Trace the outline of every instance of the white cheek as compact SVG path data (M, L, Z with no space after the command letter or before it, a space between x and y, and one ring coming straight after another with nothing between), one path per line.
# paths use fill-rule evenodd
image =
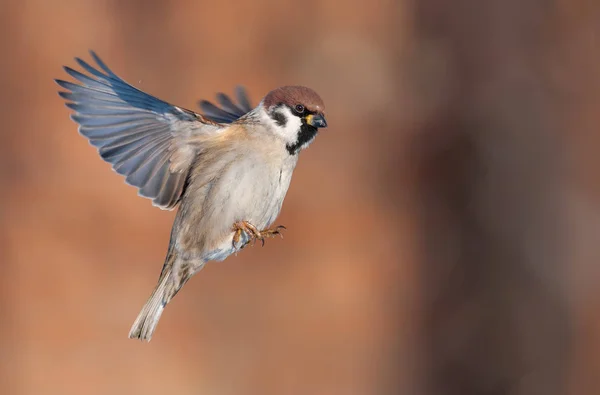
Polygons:
M277 110L285 116L287 120L286 124L283 128L279 126L279 132L284 139L289 143L295 143L297 140L299 131L302 123L300 118L292 114L291 110L287 107L282 107Z
M297 140L299 131L301 127L302 123L300 118L292 114L291 110L287 107L283 106L276 109L275 111L283 115L286 120L285 126L282 127L265 112L264 115L264 119L267 123L272 125L272 130L286 142L286 144L294 144Z

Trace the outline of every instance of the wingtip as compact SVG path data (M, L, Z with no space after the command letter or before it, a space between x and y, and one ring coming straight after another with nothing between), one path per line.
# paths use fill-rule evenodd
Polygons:
M75 70L69 66L64 65L63 67L62 65L63 70L68 74L72 76L74 75L72 74L76 72L76 70Z
M80 57L76 57L74 58L76 62L80 65L85 64L83 63L87 63L80 58Z
M71 113L69 117L74 123L81 126L81 116L76 112L72 113ZM68 103L64 104L67 105ZM71 107L66 106L69 108Z
M238 102L244 109L246 111L250 111L252 108L252 104L249 97L246 89L245 86L238 84L235 88L235 95Z
M94 60L96 62L99 64L101 64L98 62L100 58L99 57L95 51L91 49L88 51L90 55Z
M106 65L96 53L95 51L91 50L89 50L90 55L91 55L94 60L98 65L101 68L106 72L110 74L112 74L112 73L108 67Z
M70 85L74 85L73 83L60 79L54 79L55 83L62 88L70 91L72 89L68 86Z
M68 86L70 82L57 78L53 80L58 86L64 89L70 90ZM63 91L59 91L59 96L62 92Z
M240 101L240 98L247 98L247 91L245 87L246 86L241 85L237 84L234 89L234 93L236 97L237 100Z
M204 106L209 105L211 105L211 102L207 100L203 99L198 101L198 106L202 108L204 111Z

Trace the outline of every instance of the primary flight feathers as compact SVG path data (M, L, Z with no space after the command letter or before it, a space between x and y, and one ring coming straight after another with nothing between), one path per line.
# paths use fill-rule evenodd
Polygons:
M65 90L58 93L68 101L66 105L76 112L70 117L79 125L79 131L97 148L102 158L110 164L116 172L126 177L128 183L138 188L140 195L152 199L153 204L164 209L172 209L178 202L184 187L190 166L196 154L196 147L189 143L190 138L200 135L214 133L248 113L252 107L245 91L241 86L236 88L237 105L226 94L218 93L217 98L221 108L205 100L198 103L205 114L199 114L163 101L136 88L113 73L92 50L91 55L99 68L94 67L77 57L77 62L90 76L68 67L64 68L79 84L61 80L55 80Z

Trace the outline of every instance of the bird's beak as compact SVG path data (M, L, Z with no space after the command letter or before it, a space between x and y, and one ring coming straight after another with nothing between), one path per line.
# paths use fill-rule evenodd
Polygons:
M321 114L309 114L311 115L307 115L305 119L307 124L317 128L325 128L327 127L327 123L323 115Z

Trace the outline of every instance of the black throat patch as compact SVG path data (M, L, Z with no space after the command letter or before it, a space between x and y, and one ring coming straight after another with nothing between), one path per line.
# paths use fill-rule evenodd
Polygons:
M305 123L304 119L303 119L298 137L296 142L292 144L287 144L286 148L290 155L295 155L299 152L303 145L313 140L318 132L318 128L312 126Z

